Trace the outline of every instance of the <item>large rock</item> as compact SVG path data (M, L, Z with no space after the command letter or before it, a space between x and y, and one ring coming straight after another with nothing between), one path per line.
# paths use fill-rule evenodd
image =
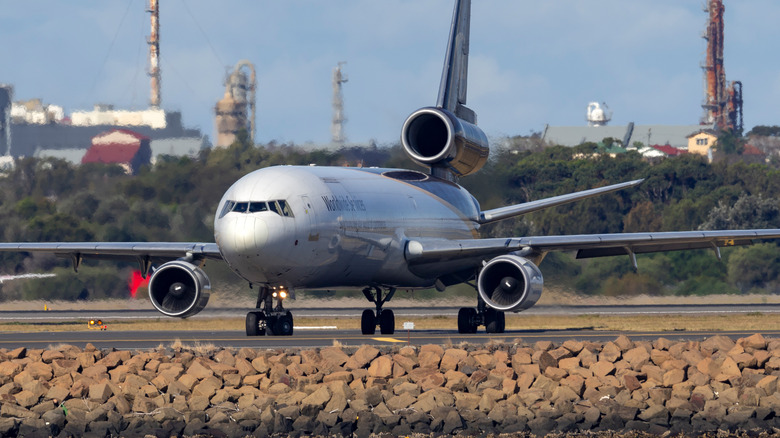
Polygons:
M103 382L90 385L89 388L89 399L101 403L105 403L113 394L113 390L105 380Z
M199 380L205 379L214 375L214 373L207 364L200 360L194 360L190 365L186 373L195 378Z
M598 355L600 361L604 361L608 362L613 363L620 359L622 355L621 349L615 343L611 342L607 342L604 346L601 351Z
M748 337L739 339L738 341L743 347L746 351L755 350L759 350L766 349L768 344L766 339L760 334L755 334Z
M622 358L630 364L632 368L636 370L640 370L643 365L650 360L650 355L647 350L643 347L637 347L627 351L623 354Z
M388 378L392 376L393 372L393 367L394 363L392 359L388 356L383 355L376 358L372 361L368 369L368 375L372 377L384 378Z
M314 406L321 409L329 402L331 398L331 394L326 386L321 386L321 387L308 396L302 400L301 404L304 405Z
M216 392L216 391L222 387L222 381L215 377L211 376L204 379L194 386L192 390L192 396L203 396L209 398L213 396Z
M462 361L468 356L468 352L463 349L450 348L445 350L440 362L440 368L442 372L446 372L452 370L457 370L458 364ZM530 355L529 357L529 364L530 362Z
M590 369L596 377L603 377L609 375L615 371L615 365L608 360L602 360L590 366L589 370Z
M420 349L418 356L418 363L420 367L425 367L438 368L440 364L441 359L444 353L444 351L440 346L436 345L423 345Z

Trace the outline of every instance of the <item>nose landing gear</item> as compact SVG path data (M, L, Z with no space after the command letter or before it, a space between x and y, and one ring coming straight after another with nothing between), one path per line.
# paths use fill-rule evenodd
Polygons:
M389 309L381 309L384 303L391 300L396 290L395 288L390 288L386 296L382 298L382 289L378 287L368 287L362 290L362 291L368 301L375 303L377 310L367 309L363 311L361 319L361 332L365 335L375 335L376 327L380 327L380 334L390 335L394 334L395 320L393 311Z
M293 317L291 313L283 308L283 301L287 296L288 292L283 289L273 291L267 287L261 287L258 293L258 298L256 308L261 310L249 311L246 318L246 332L247 336L261 336L265 335L286 336L291 336L293 333ZM273 299L277 299L277 306L273 306Z

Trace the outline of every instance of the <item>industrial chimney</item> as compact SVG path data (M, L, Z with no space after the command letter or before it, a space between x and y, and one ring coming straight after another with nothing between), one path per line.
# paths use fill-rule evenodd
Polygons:
M149 48L149 72L151 89L150 102L151 107L156 109L160 107L161 99L161 73L159 65L159 57L160 53L159 46L159 9L158 0L149 0L149 7L147 11L151 17L151 34L148 40Z

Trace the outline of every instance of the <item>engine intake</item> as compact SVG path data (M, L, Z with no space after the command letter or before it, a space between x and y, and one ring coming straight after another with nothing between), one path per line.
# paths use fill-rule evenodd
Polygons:
M530 308L537 302L541 295L543 287L543 275L537 266L529 260L515 255L503 255L490 260L480 272L477 283L479 296L492 308L502 311L511 311L518 312Z
M210 282L204 271L192 264L181 260L168 262L160 266L152 275L149 282L149 296L154 307L162 313L168 316L185 318L197 314L206 306L210 293Z
M416 162L421 165L431 167L445 167L454 170L458 176L464 176L478 171L486 163L489 153L489 143L487 137L481 129L473 124L458 118L450 112L439 108L427 107L416 111L407 118L402 129L402 144L407 154Z

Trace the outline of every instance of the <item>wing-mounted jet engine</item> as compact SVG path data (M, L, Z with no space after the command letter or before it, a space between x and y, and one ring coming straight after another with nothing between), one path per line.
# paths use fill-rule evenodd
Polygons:
M477 287L479 295L490 307L499 311L509 311L518 312L532 307L538 300L542 294L543 278L541 271L534 263L527 259L514 255L504 255L492 259L485 265L478 276Z
M186 318L195 315L205 307L209 299L210 293L210 282L204 271L189 262L181 260L176 260L164 264L155 270L151 277L148 285L150 300L156 309L167 316Z
M458 177L468 175L477 171L486 163L489 153L489 146L487 136L476 124L476 114L466 106L470 23L470 0L459 0L455 6L436 107L421 108L410 115L406 120L402 128L401 141L406 153L418 164L430 167L432 175L456 182Z

